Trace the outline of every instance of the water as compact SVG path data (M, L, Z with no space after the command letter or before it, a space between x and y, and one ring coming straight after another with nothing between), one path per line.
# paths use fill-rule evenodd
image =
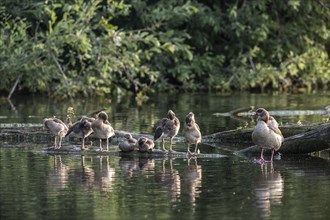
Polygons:
M74 154L48 154L44 150L49 144L29 143L19 144L0 143L0 219L327 219L330 212L330 155L328 151L313 155L304 155L296 156L284 155L272 165L260 165L252 162L252 158L241 158L222 148L203 144L200 148L202 153L222 155L224 157L194 158L154 158L122 157L117 154L109 156L82 156L78 153ZM54 115L60 118L65 118L67 108L71 106L75 109L76 115L82 115L106 106L113 126L118 130L152 134L154 123L165 115L169 107L175 111L182 123L188 111L193 111L204 135L240 127L249 127L254 125L253 120L249 117L238 120L228 117L216 117L212 113L229 111L236 108L253 105L271 110L318 110L329 104L330 94L292 95L273 95L241 94L221 96L214 94L177 95L173 96L164 95L152 97L147 105L138 107L129 99L122 98L109 100L95 99L56 103L56 101L35 97L13 99L11 104L1 99L0 123L41 123L43 117ZM320 115L277 117L281 123L307 123L325 121L327 117ZM176 151L186 151L186 146L179 142L175 144Z

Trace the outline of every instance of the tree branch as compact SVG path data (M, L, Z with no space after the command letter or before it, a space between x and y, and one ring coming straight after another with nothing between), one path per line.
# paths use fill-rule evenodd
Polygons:
M16 79L16 80L7 98L10 99L18 84L23 74L22 72Z
M68 85L68 81L67 77L64 72L60 64L57 60L53 54L51 54L51 56L57 66L63 77L66 84Z

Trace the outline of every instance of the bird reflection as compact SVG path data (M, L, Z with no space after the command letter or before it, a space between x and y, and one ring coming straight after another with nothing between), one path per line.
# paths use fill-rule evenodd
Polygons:
M48 180L48 185L51 189L55 191L63 189L66 187L67 187L68 179L69 167L62 163L62 159L60 155L54 155L53 159L53 163L54 169L49 173Z
M274 171L273 164L261 164L261 173L260 177L257 182L255 187L257 207L260 211L261 217L265 219L269 218L271 214L271 206L275 205L279 205L282 203L282 199L284 191L284 181L280 173L281 172Z
M123 157L119 160L119 164L120 168L124 174L131 178L133 175L134 171L138 170L138 164L139 158L135 157L132 158L128 157Z
M148 176L149 174L153 174L155 170L155 164L154 159L140 158L139 161L139 167L142 172L143 176L149 177Z
M115 169L111 167L110 168L109 160L109 156L100 156L99 159L99 169L96 169L95 172L95 181L99 183L103 192L111 192L114 179L115 175Z
M153 173L155 165L154 164L154 159L143 158L133 157L123 157L119 160L119 164L120 168L124 174L125 174L130 178L132 178L135 172L141 171L143 175L148 177L148 174Z
M89 160L87 164L86 162L86 156L82 155L81 158L81 178L83 182L88 188L89 189L91 189L95 187L99 187L100 188L102 192L111 192L115 176L115 169L110 166L109 160L109 156L89 157L90 161ZM95 157L99 159L99 161L94 161Z
M162 160L162 169L160 175L156 175L156 180L162 187L166 188L169 193L170 198L171 202L175 202L179 200L181 193L181 179L179 173L176 169L173 169L173 158L169 158L169 169L166 169L166 159Z
M190 201L193 206L195 206L195 202L201 192L202 182L202 166L197 164L197 158L189 158L188 160L188 164L184 171L184 176L185 184L184 184L189 196ZM192 162L190 161L193 160Z
M82 155L81 158L81 181L89 188L87 189L91 189L93 188L93 184L95 177L95 171L90 167L86 164L86 156ZM90 159L92 160L92 156Z

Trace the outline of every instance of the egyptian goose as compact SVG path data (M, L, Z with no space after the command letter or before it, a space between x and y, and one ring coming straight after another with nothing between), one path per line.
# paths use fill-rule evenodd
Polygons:
M268 111L263 108L258 108L255 113L255 116L257 116L257 123L255 128L252 134L252 139L255 144L261 148L261 155L259 160L257 160L261 163L266 162L271 162L273 161L274 151L276 151L280 148L284 141L284 138L279 128L278 129L278 124L276 120L271 116L270 117ZM265 161L263 155L263 153L264 149L268 149L272 150L271 160L269 161Z
M119 143L119 146L118 144L120 150L124 152L137 151L138 149L137 144L137 140L135 138L134 139L130 133L128 133L124 135L125 139Z
M89 136L93 131L92 126L92 122L95 121L95 118L91 118L84 116L83 116L71 126L70 126L68 131L66 135L67 136L71 134L82 138L81 150L83 150L85 149L84 145L85 141L85 138Z
M173 138L177 135L180 128L180 123L179 119L175 116L175 113L171 110L169 110L166 118L161 119L155 131L154 137L154 141L155 141L160 138L162 139L162 150L165 151L165 145L164 140L165 138L169 138L170 140L170 150L168 151L172 152L173 150L172 151Z
M65 136L68 130L68 128L66 124L62 121L54 116L53 118L46 118L43 120L44 126L48 129L55 135L54 146L55 149L60 149L61 147L62 138ZM56 141L57 135L59 138L59 142L57 145Z
M103 111L102 111L98 114L98 118L94 121L92 123L92 128L94 132L94 136L100 140L100 150L103 151L102 144L102 139L106 139L106 143L107 151L109 150L109 146L108 148L109 142L109 138L115 135L114 129L113 128L109 122L107 113Z
M183 135L187 144L188 144L188 151L186 151L190 154L192 154L192 152L190 150L190 146L191 144L195 144L195 149L194 154L197 154L198 152L198 145L201 141L202 137L199 126L198 125L195 121L194 113L190 112L186 117L186 118L183 130Z

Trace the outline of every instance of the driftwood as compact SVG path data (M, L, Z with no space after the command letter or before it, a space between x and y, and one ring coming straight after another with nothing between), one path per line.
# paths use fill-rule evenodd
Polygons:
M246 128L244 129L238 129L225 131L203 136L203 143L223 143L238 144L253 145L251 137L254 128ZM326 123L312 123L314 124L302 125L290 125L280 126L280 130L281 130L284 137L289 137L297 134L301 134L310 131L330 125Z
M222 113L215 113L212 115L219 116L229 117L232 116L239 116L237 115L243 112L249 112L250 115L250 113L254 108L254 106L247 106L249 107L244 107L238 108L228 112ZM251 114L252 116L252 113Z
M292 136L285 138L284 144L282 146L279 150L280 153L289 154L304 154L324 150L330 148L330 123L327 123L322 126L316 129L302 133ZM260 154L260 148L255 145L248 148L234 152L237 154L242 155Z
M327 149L330 147L330 123L318 123L320 124L300 125L289 125L280 127L284 136L286 138L284 143L280 150L281 153L300 154L309 153ZM39 144L43 143L47 144L51 142L53 138L49 131L45 130L41 124L16 124L10 127L3 124L0 127L0 144L27 143L32 143ZM251 134L254 128L249 128L245 129L239 129L221 132L209 135L204 135L202 143L212 145L219 144L240 145L244 147L253 145L251 138ZM258 153L261 151L255 145L242 150L236 151L237 154L250 154ZM112 144L117 145L124 137L127 132L125 131L116 131L115 136L111 141ZM136 138L143 136L150 138L152 138L152 136L148 134L131 134ZM71 137L68 139L74 143L80 144L80 139ZM176 137L174 141L178 142L182 142L185 140L181 137ZM95 140L91 135L87 140ZM231 150L233 151L238 148Z
M6 127L2 124L0 127L0 142L7 143L22 143L20 142L29 143L48 143L52 141L53 135L40 124L11 124L11 126ZM125 137L123 136L129 132L123 131L115 131L115 137L110 141L116 145ZM146 134L132 134L133 137L137 139L143 136L150 138L154 138L150 135ZM80 138L74 137L68 137L68 139L74 143L80 143ZM87 138L90 140L98 140L91 135Z
M314 123L316 124L302 125L292 125L280 126L281 131L286 138L284 144L278 152L294 154L301 154L315 152L327 149L330 147L330 123ZM253 131L252 127L247 129L239 129L221 132L205 136L203 138L204 143L209 143L213 144L222 143L229 143L237 145L249 145L250 147L234 152L237 154L243 155L254 154L259 154L260 150L257 146L253 146L251 135ZM327 106L319 110L291 110L269 111L270 115L277 116L309 115L324 115L330 117L330 105ZM252 117L254 108L252 105L247 107L239 108L226 113L215 113L216 116L230 117L237 120L244 121L246 120L242 117Z
M315 110L284 110L268 111L270 115L275 116L287 116L306 115L325 115L330 117L330 105L326 105L323 109ZM233 117L233 118L237 117L241 117L252 116L253 114L253 110L255 110L255 106L247 106L249 107L244 107L235 109L229 112L221 113L215 113L212 115L218 116L229 117Z

